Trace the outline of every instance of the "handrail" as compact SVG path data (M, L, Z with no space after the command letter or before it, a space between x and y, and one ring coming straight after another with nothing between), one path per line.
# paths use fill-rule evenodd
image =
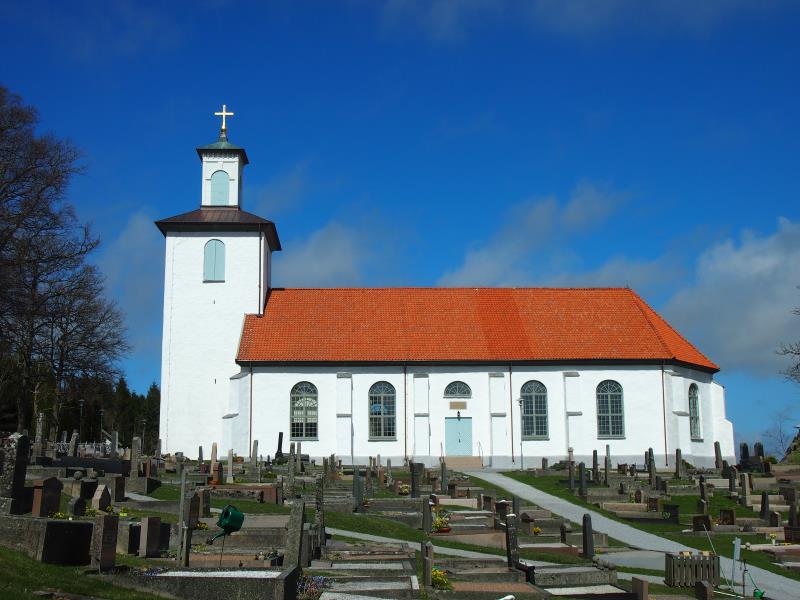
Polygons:
M482 468L484 465L485 467L484 463L482 445L480 441L480 440L477 441L478 446L479 458L480 456Z
M442 443L440 440L440 463L444 457L443 441Z

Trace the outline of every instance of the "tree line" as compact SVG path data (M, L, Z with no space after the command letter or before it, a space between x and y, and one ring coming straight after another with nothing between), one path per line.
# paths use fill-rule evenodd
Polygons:
M80 223L66 195L72 178L83 170L78 149L70 142L36 130L39 123L37 111L4 87L0 87L0 431L33 431L36 413L46 414L46 430L80 429L86 438L99 439L100 413L103 409L103 426L108 430L118 427L125 437L136 431L135 420L152 419L151 426L157 428L157 409L153 418L151 403L157 404L158 389L154 387L143 397L129 391L119 369L119 361L129 350L123 316L117 305L105 295L103 276L89 259L100 243L88 224Z

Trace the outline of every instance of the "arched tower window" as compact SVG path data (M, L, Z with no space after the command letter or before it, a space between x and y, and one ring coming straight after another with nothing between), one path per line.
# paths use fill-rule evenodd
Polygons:
M396 395L394 386L387 382L383 381L374 384L369 391L369 436L370 440L391 439L396 439Z
M206 243L204 250L204 259L203 278L204 282L224 282L225 278L225 246L223 242L216 239L212 239Z
M522 407L522 433L523 439L540 439L547 438L548 430L547 389L545 385L538 381L529 381L523 385L521 389Z
M317 388L309 382L299 382L292 388L290 399L291 404L290 411L290 430L292 439L318 439L318 395Z
M689 411L690 434L692 439L701 439L700 415L699 398L698 386L693 383L689 387L688 397Z
M618 382L611 380L604 380L597 387L596 393L597 397L597 411L598 437L603 438L622 438L625 436L623 395L623 388Z
M211 175L211 180L210 205L229 205L229 185L230 179L228 173L222 170L218 170Z
M450 398L471 398L471 389L466 383L459 381L455 381L447 385L444 392L444 396Z

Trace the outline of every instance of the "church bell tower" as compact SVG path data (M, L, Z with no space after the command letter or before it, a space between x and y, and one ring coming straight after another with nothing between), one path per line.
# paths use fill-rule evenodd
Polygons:
M223 417L230 416L229 391L231 379L239 376L241 369L235 362L245 314L261 314L270 285L272 252L282 249L274 223L242 209L242 172L249 161L245 149L228 142L227 118L234 115L223 105L222 111L214 114L223 118L218 141L196 148L202 165L200 208L156 222L166 241L162 351L160 434L163 452L182 452L189 457L195 456L199 446L223 441ZM238 432L234 441L248 443L247 432Z

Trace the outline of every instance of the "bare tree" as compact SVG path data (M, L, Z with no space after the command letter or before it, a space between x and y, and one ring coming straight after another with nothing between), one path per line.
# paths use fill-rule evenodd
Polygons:
M782 345L778 352L779 355L791 357L793 362L783 373L788 378L796 383L800 384L800 341ZM800 316L800 307L793 309L793 313Z
M22 105L18 97L0 87L0 358L12 356L12 363L17 365L19 386L15 393L18 431L30 423L32 392L43 379L55 384L57 393L54 408L56 423L60 404L58 393L70 378L80 375L110 377L115 374L114 364L126 350L122 317L115 305L104 299L102 279L94 268L86 264L86 258L99 244L87 226L79 224L72 208L64 199L70 177L78 172L77 151L68 143L49 136L36 136L37 115L34 109Z
M779 460L783 458L787 452L794 436L794 427L795 423L793 419L796 415L796 411L786 405L784 408L773 414L770 427L762 433L762 437L766 443L766 452L775 456Z

